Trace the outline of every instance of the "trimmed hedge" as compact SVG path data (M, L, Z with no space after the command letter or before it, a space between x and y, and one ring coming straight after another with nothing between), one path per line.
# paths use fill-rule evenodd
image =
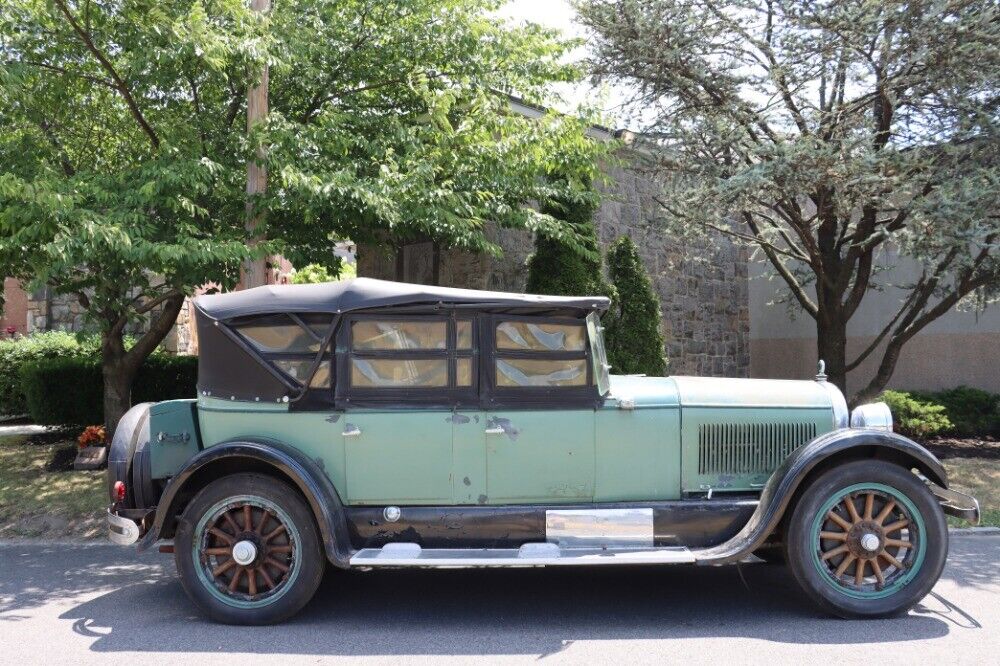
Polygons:
M47 425L69 425L80 426L103 423L103 378L99 360L93 357L87 358L66 357L44 359L24 364L19 374L29 413L35 423ZM148 358L137 374L132 391L132 403L192 397L196 396L197 357L154 354Z
M24 364L44 359L94 357L99 353L100 343L97 335L83 335L60 331L48 331L17 338L0 340L0 414L23 414L29 412L20 379L20 370Z
M912 436L949 435L961 437L992 436L1000 435L1000 394L994 394L978 389L962 386L956 388L934 392L909 392L885 390L879 399L886 402L893 414L899 432Z

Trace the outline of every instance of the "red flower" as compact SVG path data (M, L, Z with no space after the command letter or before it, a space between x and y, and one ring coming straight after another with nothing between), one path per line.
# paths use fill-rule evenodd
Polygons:
M87 427L78 438L79 447L84 448L90 446L100 446L106 444L106 432L103 425L93 425Z

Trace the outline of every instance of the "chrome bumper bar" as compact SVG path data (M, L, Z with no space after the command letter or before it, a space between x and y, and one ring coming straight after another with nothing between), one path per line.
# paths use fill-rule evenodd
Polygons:
M980 523L980 509L978 501L973 497L950 489L946 489L928 481L929 488L938 499L943 510L946 514L969 521L974 526Z
M107 512L108 530L108 537L110 541L118 545L126 546L136 543L140 536L140 531L139 526L135 521L116 515L113 506L108 508Z

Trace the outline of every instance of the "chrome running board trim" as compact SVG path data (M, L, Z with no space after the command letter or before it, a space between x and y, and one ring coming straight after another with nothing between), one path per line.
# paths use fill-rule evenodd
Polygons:
M350 560L351 566L366 567L439 567L444 568L562 566L652 564L679 564L692 563L696 560L689 549L681 547L643 548L602 548L562 547L553 543L528 543L517 549L425 549L415 543L391 543L381 548L366 548L355 553Z

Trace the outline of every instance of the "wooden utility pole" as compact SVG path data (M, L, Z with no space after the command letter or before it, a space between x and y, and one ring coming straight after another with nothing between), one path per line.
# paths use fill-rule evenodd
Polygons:
M249 161L247 167L247 184L246 191L248 196L246 228L256 243L263 239L254 233L260 220L252 214L250 199L254 194L263 193L266 189L266 168L263 163L263 153L259 152L260 163ZM269 75L268 66L265 61L261 75L259 85L251 87L248 92L247 123L248 133L256 123L265 119L268 113L268 89ZM242 283L244 288L250 288L266 284L266 258L262 257L248 260L244 263ZM270 0L250 0L250 6L252 10L265 13L270 10Z

